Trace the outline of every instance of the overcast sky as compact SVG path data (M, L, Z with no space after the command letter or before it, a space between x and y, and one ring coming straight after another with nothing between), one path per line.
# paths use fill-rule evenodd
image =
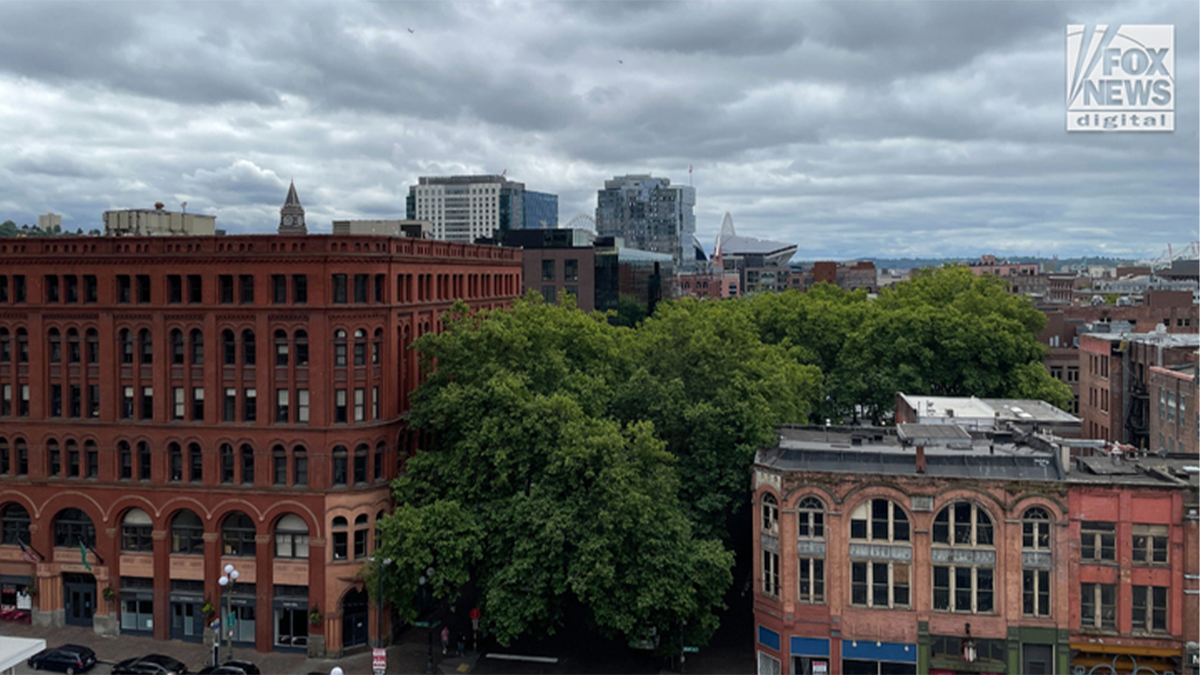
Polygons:
M614 2L322 3L0 2L0 219L35 224L38 213L62 213L64 227L97 228L105 209L150 208L155 201L217 216L217 226L236 234L275 232L289 180L294 179L312 231L329 231L332 219L404 217L406 188L422 175L500 173L560 197L560 224L581 213L594 215L597 190L613 175L648 172L684 184L693 165L698 237L710 249L725 211L731 212L739 234L795 242L802 258L923 255L1036 254L1153 255L1197 238L1200 200L1197 2L1067 2L618 3ZM1070 134L1065 131L1065 26L1072 24L1173 24L1176 31L1176 129L1175 133Z

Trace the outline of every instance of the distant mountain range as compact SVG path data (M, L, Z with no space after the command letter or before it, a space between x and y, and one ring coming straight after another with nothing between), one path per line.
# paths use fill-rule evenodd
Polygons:
M1059 270L1069 265L1089 264L1109 266L1133 264L1133 260L1101 256L1084 256L1068 258L1053 258L1037 256L1015 256L1009 257L997 256L999 261L1017 263L1054 263ZM979 259L976 257L908 258L885 258L867 256L853 259L873 262L877 268L896 269L910 269L924 267L937 267L947 263L966 262ZM815 261L793 259L791 263L810 264Z

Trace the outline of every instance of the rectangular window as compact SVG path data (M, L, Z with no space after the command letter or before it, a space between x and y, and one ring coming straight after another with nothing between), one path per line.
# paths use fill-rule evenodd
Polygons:
M278 423L285 423L289 422L289 391L286 389L276 389L276 402L275 421Z
M579 267L577 259L568 259L564 261L564 281L578 281L578 269Z
M309 422L309 393L308 389L297 389L297 423L306 424Z
M1168 547L1169 527L1164 525L1133 524L1132 529L1132 560L1135 565L1166 565L1168 561Z
M908 564L896 563L862 562L853 561L851 573L851 604L879 607L901 607L908 606L910 602L909 584L910 568Z
M65 275L64 278L65 300L66 303L76 303L79 301L78 296L78 277L75 275Z
M84 303L93 304L98 301L98 288L97 277L94 275L83 275L84 287L84 295L83 299Z
M252 388L248 388L244 390L243 403L243 421L248 422L256 421L256 412L257 406L256 389Z
M18 416L23 417L28 417L30 413L30 387L27 383L20 385L20 398L18 402ZM132 417L132 387L129 388L130 394L130 417Z
M232 275L220 275L218 279L219 283L219 300L221 304L232 304L234 301L234 284Z
M203 478L203 456L198 446L193 444L189 446L188 457L190 467L189 480L194 483L202 482Z
M202 422L204 418L204 391L203 387L194 387L192 390L192 413L191 417L192 421Z
M824 560L820 558L799 558L799 599L801 603L820 604L824 603Z
M335 414L334 419L335 423L347 423L347 389L335 389Z
M354 277L354 303L368 303L368 275L364 274L356 274Z
M74 478L80 476L80 455L77 446L72 443L68 443L67 450L67 462L68 476Z
M1110 523L1091 521L1084 521L1081 526L1081 560L1096 562L1103 561L1115 561L1115 523Z
M299 448L294 451L294 468L295 476L294 484L298 486L307 486L307 459L305 449Z
M58 303L60 298L59 289L59 281L57 275L45 275L45 295L47 303Z
M555 262L552 258L548 260L542 260L541 265L542 274L540 279L544 282L551 282L555 281Z
M136 275L137 302L141 304L149 304L151 301L151 288L150 277L147 275Z
M379 420L379 387L377 386L372 388L372 420Z
M286 275L278 274L271 275L272 301L275 304L287 304L287 280Z
M1132 603L1132 627L1134 631L1163 632L1167 631L1167 602L1168 588L1151 586L1133 586Z
M343 531L333 533L333 560L345 560L348 556L348 533Z
M183 302L183 284L181 275L168 275L168 302L172 304L179 304Z
M0 389L0 416L10 416L12 413L12 384L4 384Z
M27 299L26 279L24 275L13 275L12 279L13 283L13 303L25 303Z
M0 275L0 302L5 303L9 302L8 283L8 279L7 275Z
M374 301L377 303L384 303L384 285L385 275L380 274L376 274L374 278Z
M60 451L56 443L49 448L49 476L53 477L57 477L61 475L62 469Z
M172 390L172 417L176 420L181 420L185 419L186 410L185 391L183 387L174 387Z
M763 590L764 595L775 597L779 596L779 557L776 552L764 549L762 552L763 568L762 576Z
M68 415L72 418L79 418L81 415L81 389L79 385L70 385L68 390L69 394L68 405Z
M366 558L367 554L367 538L368 530L364 529L356 529L354 533L354 555L356 559Z
M293 302L296 304L306 304L307 300L307 279L306 275L300 274L292 275L293 285Z
M1023 612L1025 616L1047 617L1050 613L1050 570L1044 570L1024 569L1023 574Z
M122 395L121 418L124 419L133 419L134 403L134 388L130 386L122 387Z
M287 453L282 449L277 449L273 455L273 485L287 485Z
M239 279L240 289L240 304L252 304L255 302L254 293L254 279L253 275L240 275Z
M541 291L544 299L547 304L554 304L556 299L556 290L555 286L547 285L543 285Z
M99 385L88 385L88 418L98 418L100 415L100 389Z
M98 452L94 445L88 445L85 449L86 477L90 479L94 479L98 477Z
M170 452L169 459L169 482L181 482L183 477L183 461L182 450L175 445Z
M50 396L49 417L61 417L62 413L62 396L63 394L62 385L56 384L50 385Z
M146 420L153 419L153 388L148 386L142 388L141 413L141 419Z
M347 278L345 274L333 274L332 279L333 302L336 304L347 304Z
M1116 603L1116 585L1110 584L1082 583L1081 588L1081 625L1085 628L1097 628L1111 630L1115 630Z
M222 421L227 422L236 422L236 388L225 388L224 392L223 407L223 417Z
M356 388L354 391L354 421L359 422L364 421L365 417L365 389L361 388Z
M203 302L202 283L202 277L199 275L187 275L187 284L188 300L189 304L199 304Z

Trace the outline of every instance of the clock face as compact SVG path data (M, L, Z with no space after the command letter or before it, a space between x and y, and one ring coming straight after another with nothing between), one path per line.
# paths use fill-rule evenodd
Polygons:
M289 215L285 216L284 215L283 221L285 225L292 225L293 223L293 217Z

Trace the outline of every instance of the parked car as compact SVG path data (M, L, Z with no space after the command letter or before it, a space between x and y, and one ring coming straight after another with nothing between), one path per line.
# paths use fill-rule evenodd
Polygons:
M152 654L146 656L128 659L115 665L112 670L112 675L185 675L187 671L185 664L169 656L158 654Z
M27 663L32 669L60 671L71 675L86 672L96 665L96 657L94 651L88 647L71 644L67 644L56 648L43 650L29 659Z
M199 671L198 675L261 675L261 671L254 663L246 661L230 660L218 666L208 666Z

